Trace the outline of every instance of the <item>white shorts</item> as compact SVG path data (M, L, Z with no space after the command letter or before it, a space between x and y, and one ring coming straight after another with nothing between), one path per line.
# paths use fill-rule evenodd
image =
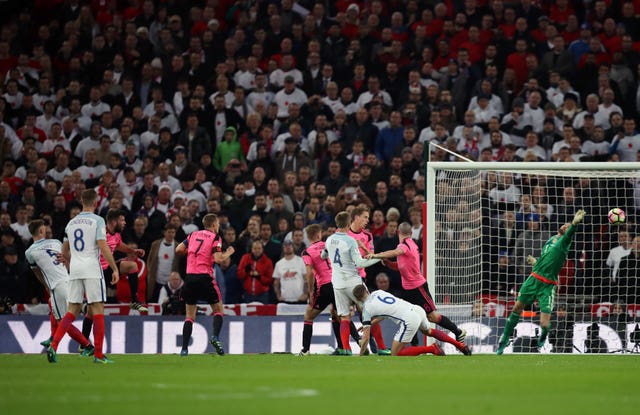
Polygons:
M413 338L420 329L425 330L429 329L429 324L425 310L421 307L415 305L412 309L413 313L406 316L404 320L400 320L398 329L393 339L402 343L410 343Z
M60 281L57 285L50 293L50 300L51 310L53 315L56 320L61 320L67 312L68 306L68 301L69 285L68 281Z
M71 279L69 283L69 288L68 303L82 304L85 298L88 304L102 302L106 302L106 288L104 278L93 278L89 279Z
M342 316L346 316L350 315L350 305L356 305L361 309L363 304L355 298L353 294L353 289L357 286L362 285L362 282L360 282L346 288L334 288L334 292L337 315Z

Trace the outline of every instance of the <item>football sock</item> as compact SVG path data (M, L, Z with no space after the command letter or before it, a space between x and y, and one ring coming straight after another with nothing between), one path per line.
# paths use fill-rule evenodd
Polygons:
M67 312L60 322L57 328L53 339L51 345L55 351L57 348L60 341L64 335L67 331L69 327L75 319L75 317L71 312Z
M309 352L312 335L313 329L313 321L304 321L302 341L302 351L307 352L308 350Z
M464 348L464 344L455 340L455 339L449 336L449 335L442 331L437 329L431 329L430 336L434 338L443 342L449 343L453 345L457 348Z
M359 342L361 338L357 329L353 321L351 321L350 324L350 334L353 339L357 342Z
M450 331L456 335L456 336L460 334L462 331L457 327L458 326L445 316L441 315L440 316L440 321L437 322L438 325Z
M371 329L371 333L375 341L378 348L379 349L386 349L386 347L382 334L381 328L379 323L375 323L377 324L372 324Z
M91 332L92 331L93 321L92 317L87 316L85 315L82 326L82 333L84 337L88 339Z
M95 351L94 356L99 359L101 359L104 357L103 350L104 336L105 332L104 315L102 314L97 314L93 316L94 324L93 326L94 342Z
M87 346L91 345L90 341L84 336L82 334L72 323L67 330L67 332L71 338L81 345L84 348L89 347Z
M406 347L398 352L398 356L417 356L422 354L431 353L435 353L436 349L433 344L429 346L410 346Z
M189 344L192 332L192 330L193 320L189 319L185 319L183 327L182 348L183 349L187 349Z
M214 314L213 319L213 336L217 338L219 335L222 327L223 321L223 314L218 312Z
M331 320L332 324L333 332L336 339L338 349L342 349L343 348L340 330L340 321L338 320L333 319Z
M505 325L505 329L503 334L500 340L501 343L508 341L508 340L512 335L515 328L520 318L520 314L512 313L509 316Z
M131 296L131 302L134 303L134 302L138 302L138 276L137 272L135 272L127 275Z
M50 328L51 336L52 338L55 334L56 330L58 326L58 322L55 318L52 313L49 314L50 320L50 324L51 330Z
M350 343L349 345L350 329L350 321L348 320L341 320L340 325L340 333L343 347L342 348L342 349L347 350L351 350Z
M550 323L548 327L542 327L540 336L539 337L538 342L538 346L540 347L544 346L546 339L551 327Z

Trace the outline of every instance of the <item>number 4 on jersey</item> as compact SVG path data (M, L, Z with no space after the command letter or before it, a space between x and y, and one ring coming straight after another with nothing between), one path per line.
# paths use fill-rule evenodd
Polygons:
M336 250L335 253L333 260L333 263L337 264L342 267L342 264L340 254L338 250Z

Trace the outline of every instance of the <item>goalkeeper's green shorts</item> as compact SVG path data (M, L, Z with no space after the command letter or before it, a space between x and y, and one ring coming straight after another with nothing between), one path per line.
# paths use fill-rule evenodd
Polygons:
M540 311L543 313L551 314L554 304L556 289L556 285L543 282L530 275L521 287L518 298L519 301L527 305L533 304L536 299L538 300Z

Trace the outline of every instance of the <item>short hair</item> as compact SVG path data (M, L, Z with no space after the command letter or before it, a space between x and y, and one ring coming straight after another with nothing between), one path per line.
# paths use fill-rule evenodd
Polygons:
M109 209L106 216L106 222L109 223L112 221L117 221L120 216L124 215L124 214L121 210L117 209Z
M30 234L32 235L36 235L36 234L40 228L41 227L45 224L44 220L40 219L36 219L36 220L31 221L28 226Z
M311 240L315 239L319 233L320 234L322 231L322 226L318 224L313 224L306 227L305 230L308 239Z
M354 208L351 213L351 217L352 221L357 216L361 216L364 212L369 213L369 208L365 206L358 206Z
M97 192L93 189L87 189L82 192L81 197L83 207L87 207L94 206L92 205L96 202L97 196Z
M366 286L363 284L359 285L357 285L353 290L352 292L355 298L360 301L362 300L366 293L368 293Z
M214 213L209 213L203 217L203 221L202 222L205 229L207 229L211 227L218 219L217 215L213 214Z
M351 221L351 218L348 212L344 211L341 211L336 215L335 220L336 224L338 228L346 228L350 225Z
M174 225L170 223L166 223L163 230L166 232L167 231L172 230L176 231L177 229L178 228Z
M398 226L398 230L400 234L405 235L411 235L412 233L412 229L411 225L407 222L403 222Z

